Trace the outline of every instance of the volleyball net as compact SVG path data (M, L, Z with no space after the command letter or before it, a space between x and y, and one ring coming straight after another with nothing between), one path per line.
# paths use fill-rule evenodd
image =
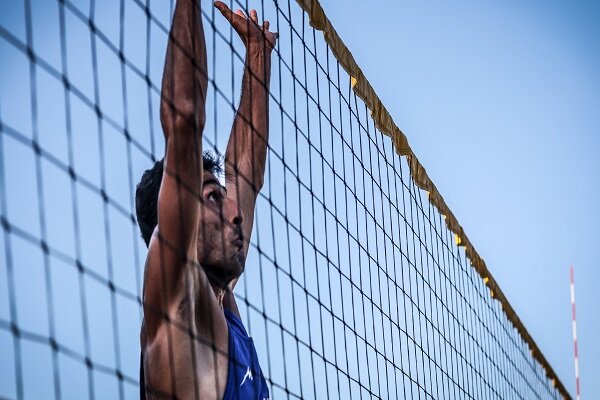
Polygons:
M538 399L571 398L520 321L409 146L337 34L317 1L257 1L250 3L230 1L231 8L256 9L280 35L273 57L270 94L270 134L264 186L259 196L246 270L234 291L244 324L253 338L272 399L293 398L322 399L402 398L419 399ZM144 171L164 155L164 140L159 118L160 83L174 1L139 0L22 0L0 4L0 56L3 61L0 93L0 398L19 399L56 398L139 398L139 340L142 311L141 289L146 250L135 219L135 186ZM201 5L208 55L209 81L203 147L223 155L239 98L245 50L228 24L208 2Z

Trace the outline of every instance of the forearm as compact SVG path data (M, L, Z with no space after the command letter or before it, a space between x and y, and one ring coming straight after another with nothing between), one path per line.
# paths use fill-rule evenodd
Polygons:
M252 185L257 192L262 184L266 158L269 129L269 88L271 68L271 50L258 46L248 48L246 56L240 103L234 122L226 154L228 168L232 169L235 177L246 181Z
M202 189L202 132L205 116L204 104L207 83L206 52L199 6L196 0L178 0L176 6L170 31L162 83L161 104L161 120L166 142L164 170L158 202L159 253L164 259L171 258L164 264L171 266L167 275L171 281L166 285L175 285L179 271L178 266L183 259L193 258L197 233L198 200Z
M201 134L205 121L205 103L208 79L207 74L206 50L199 3L195 0L178 0L176 6L170 32L162 82L161 105L161 120L167 141L175 133L183 135L187 133L195 136Z

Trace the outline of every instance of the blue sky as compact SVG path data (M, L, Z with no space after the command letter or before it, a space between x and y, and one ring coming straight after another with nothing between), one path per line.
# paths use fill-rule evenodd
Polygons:
M595 173L599 161L600 83L599 5L582 2L567 6L557 2L505 2L491 5L465 1L456 4L395 2L323 1L324 9L433 180L528 329L568 389L574 394L574 378L568 267L575 266L582 393L600 393L600 383L593 380L600 370L600 346L593 340L600 332L595 286L600 279L593 250L597 248L600 214L594 201L600 194L600 181ZM131 295L110 296L105 279L132 295L138 294L145 249L130 219L132 188L143 170L149 167L149 153L161 157L162 139L158 117L158 94L130 69L125 70L125 87L119 59L103 41L97 41L98 73L95 84L88 26L75 15L88 13L90 1L77 1L65 14L67 59L66 72L83 97L99 104L105 117L99 124L94 111L78 96L70 95L71 120L67 120L63 86L45 68L36 68L37 120L32 113L28 58L4 40L0 40L3 78L0 82L0 120L24 138L38 137L43 148L58 161L69 164L69 145L79 178L74 187L67 174L46 158L41 160L42 196L34 153L12 136L3 135L5 206L10 223L37 238L44 237L53 251L65 257L45 257L38 246L12 235L10 240L19 326L48 338L52 331L59 342L103 365L116 366L133 378L137 374L139 307ZM326 206L339 188L313 168L315 150L308 143L322 141L324 157L337 161L345 146L320 133L314 118L297 117L298 129L280 113L271 113L271 144L274 154L287 154L288 171L274 155L268 173L275 183L266 183L252 242L264 253L250 252L248 274L240 283L238 294L307 341L322 335L312 344L326 358L330 357L335 322L317 304L284 279L293 277L317 297L329 294L329 309L346 316L348 303L338 302L322 273L324 258L310 255L311 246L327 253L330 230L324 233L317 220L328 218L314 201L315 192ZM223 151L239 91L242 64L222 39L207 30L209 52L209 69L220 93L210 90L204 144ZM278 369L278 341L267 340L275 325L264 323L258 311L243 305L242 312L272 379L287 382L293 391L301 391L309 380L323 382L326 366L307 364L307 352L297 348L298 364ZM152 29L147 48L144 13L132 1L126 1L123 46L127 59L157 85L160 80L166 37L159 29ZM62 72L58 3L52 0L32 1L33 48L52 70ZM26 395L35 398L54 390L49 347L23 341ZM63 396L78 398L89 389L85 366L59 355ZM95 22L111 44L120 44L119 0L96 2ZM314 107L300 95L293 98L290 72L282 68L282 79L273 77L274 98L289 112ZM22 2L5 2L0 5L0 26L24 42L26 31ZM97 397L136 397L135 384L117 385L113 376L95 370L93 375ZM14 366L10 355L0 362L2 396L14 397ZM302 71L301 46L290 46L289 33L281 29L281 55ZM10 320L3 230L0 318ZM281 230L283 218L269 212L269 200L285 210L291 224L305 227L306 238ZM338 267L365 273L361 252L349 245L353 263L339 261ZM83 279L87 302L82 304L79 278L71 262L77 257L90 272ZM168 25L169 3L152 1L151 10L161 24ZM309 182L314 194L288 184L286 198L278 188L285 174L286 182ZM306 314L289 314L289 302L306 302ZM103 186L113 202L106 208L94 187ZM296 26L301 26L301 12L292 1L290 14ZM13 346L9 332L0 329L0 345ZM126 125L136 142L129 147L121 132ZM368 242L372 235L356 226L356 236ZM292 248L275 239L287 234L288 243L305 243ZM88 338L82 330L86 313L90 317ZM217 18L216 23L228 41L226 26ZM268 288L283 286L277 299ZM339 283L345 299L351 285ZM343 120L333 122L345 133ZM298 130L307 131L308 138L298 137ZM234 47L241 55L243 46L236 41ZM307 162L294 154L310 154ZM380 334L365 328L364 336ZM349 140L355 145L357 127ZM291 339L282 335L282 348ZM273 270L273 259L283 268Z
M596 2L525 1L489 2L463 1L449 3L441 1L426 2L384 1L378 3L358 1L322 1L325 11L414 150L531 334L571 393L575 394L568 265L575 267L581 378L581 390L584 397L600 393L600 347L595 339L600 333L597 293L600 272L595 254L599 244L600 212L596 204L600 191L599 167L600 131L600 41L600 5Z

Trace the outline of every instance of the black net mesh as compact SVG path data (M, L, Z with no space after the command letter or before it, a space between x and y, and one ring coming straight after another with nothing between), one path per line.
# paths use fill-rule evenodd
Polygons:
M251 4L234 2L231 8L256 8L280 36L273 58L270 98L270 134L265 184L257 200L255 224L245 271L235 291L243 322L254 341L272 398L544 399L561 397L543 371L448 231L442 218L412 181L405 159L396 155L389 139L376 130L365 106L351 91L349 78L295 1L256 1ZM3 61L0 102L0 398L19 399L59 398L68 399L138 398L142 279L146 249L136 225L134 191L142 172L163 156L164 140L159 119L160 84L173 2L158 0L18 0L0 4L0 57ZM202 9L208 56L209 83L204 148L223 155L239 98L245 48L224 19L207 2Z

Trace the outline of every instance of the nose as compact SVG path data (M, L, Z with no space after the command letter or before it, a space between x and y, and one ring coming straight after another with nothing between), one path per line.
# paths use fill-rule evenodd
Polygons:
M235 226L240 226L243 221L243 213L236 202L228 198L227 213L227 221Z

